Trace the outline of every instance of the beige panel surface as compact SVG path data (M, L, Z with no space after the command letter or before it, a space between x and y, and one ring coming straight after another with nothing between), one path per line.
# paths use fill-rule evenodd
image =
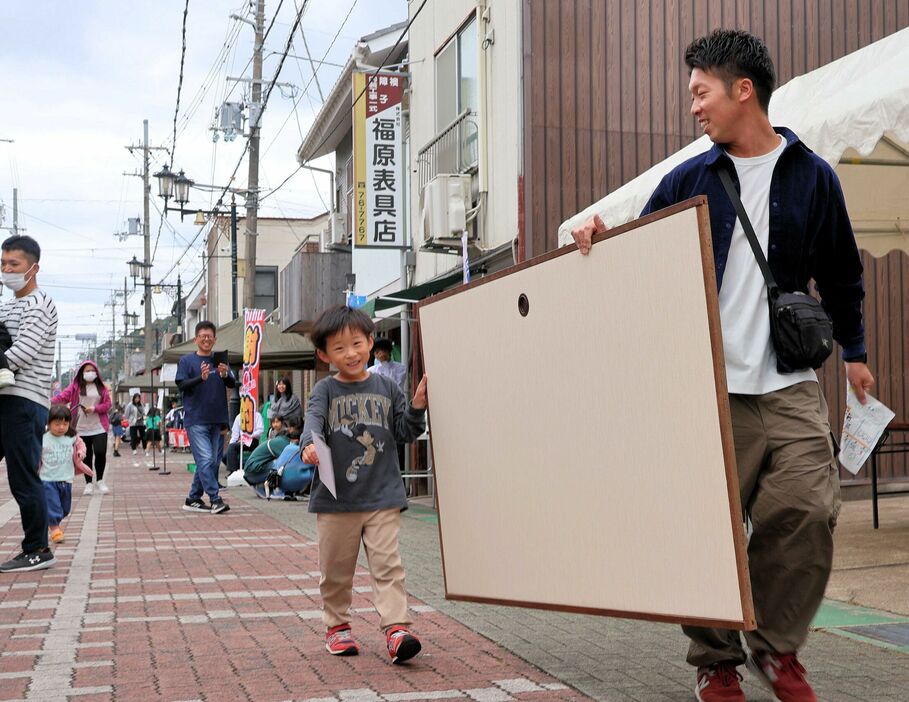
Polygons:
M736 554L723 448L718 393L725 403L725 387L716 387L696 208L692 208L595 244L588 258L572 252L427 304L420 308L422 342L430 395L430 412L447 592L451 597L619 612L667 619L742 622L745 618ZM522 292L529 299L529 315L521 317L517 301Z

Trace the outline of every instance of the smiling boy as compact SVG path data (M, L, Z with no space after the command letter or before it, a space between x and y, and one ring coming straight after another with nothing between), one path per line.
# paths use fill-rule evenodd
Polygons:
M326 648L332 655L356 655L360 650L351 633L350 614L354 573L361 541L364 545L373 582L375 605L392 662L398 664L415 656L422 649L419 640L409 630L405 576L398 545L401 511L408 508L395 444L413 441L424 431L427 396L425 375L418 386L409 408L401 390L391 378L369 373L366 367L373 344L373 321L359 310L338 306L326 309L316 321L310 335L320 359L338 370L335 374L319 381L310 394L301 441L301 458L307 464L319 464L312 437L313 433L323 436L331 451L337 495L337 500L316 477L311 493L309 511L316 513L319 538L320 590L323 602L323 621L326 627Z

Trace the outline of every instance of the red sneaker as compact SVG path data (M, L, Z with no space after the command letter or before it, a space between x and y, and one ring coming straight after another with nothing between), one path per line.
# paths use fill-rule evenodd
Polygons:
M695 690L696 697L699 702L746 702L746 698L739 684L742 679L734 664L726 662L721 662L711 666L699 667L697 673L697 684Z
M349 624L343 624L328 629L326 636L326 650L333 655L348 656L358 655L359 651L359 646L353 638Z
M386 631L387 648L393 663L401 663L412 658L420 652L421 648L421 644L417 637L402 626L393 626Z
M817 698L811 687L806 680L806 671L803 665L799 662L795 653L789 654L774 654L767 652L749 654L746 666L756 676L765 687L771 690L780 702L817 702Z

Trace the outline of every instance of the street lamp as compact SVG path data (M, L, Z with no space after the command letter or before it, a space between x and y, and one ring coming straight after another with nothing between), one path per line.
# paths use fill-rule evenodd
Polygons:
M165 200L165 202L173 195L175 175L170 169L168 165L165 165L160 172L154 174L154 177L158 179L159 191L159 196Z
M223 187L197 183L185 175L182 169L175 175L166 164L155 176L159 182L159 196L165 200L164 212L178 212L182 219L185 215L193 214L195 226L205 226L207 217L223 215L219 208L222 204L220 198L213 210L188 209L184 207L190 200L189 191L191 187L211 191L221 191L221 195L229 191L233 194L249 195L249 191L228 187ZM238 318L237 265L237 216L235 199L232 195L230 210L232 301L232 319ZM171 196L180 207L168 207L168 200ZM139 277L137 272L134 277Z
M130 275L133 279L135 285L137 279L141 277L144 279L146 274L143 272L153 266L138 260L134 254L132 259L127 262L130 271Z
M174 191L174 199L181 207L189 201L189 188L194 185L194 181L185 176L184 170L183 172L182 168L173 181Z

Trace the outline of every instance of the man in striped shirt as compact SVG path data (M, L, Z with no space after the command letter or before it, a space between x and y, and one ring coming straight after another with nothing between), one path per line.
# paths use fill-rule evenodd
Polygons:
M50 389L57 328L57 312L53 301L46 293L38 288L36 276L39 269L40 247L32 237L17 235L5 240L0 247L0 277L4 286L13 291L14 298L0 305L0 320L7 328L13 340L12 346L4 352L10 368L15 374L15 384L0 390L0 458L5 458L10 489L19 506L24 535L21 553L0 565L0 572L39 570L53 566L56 561L48 546L48 518L43 489L38 470L50 402Z

